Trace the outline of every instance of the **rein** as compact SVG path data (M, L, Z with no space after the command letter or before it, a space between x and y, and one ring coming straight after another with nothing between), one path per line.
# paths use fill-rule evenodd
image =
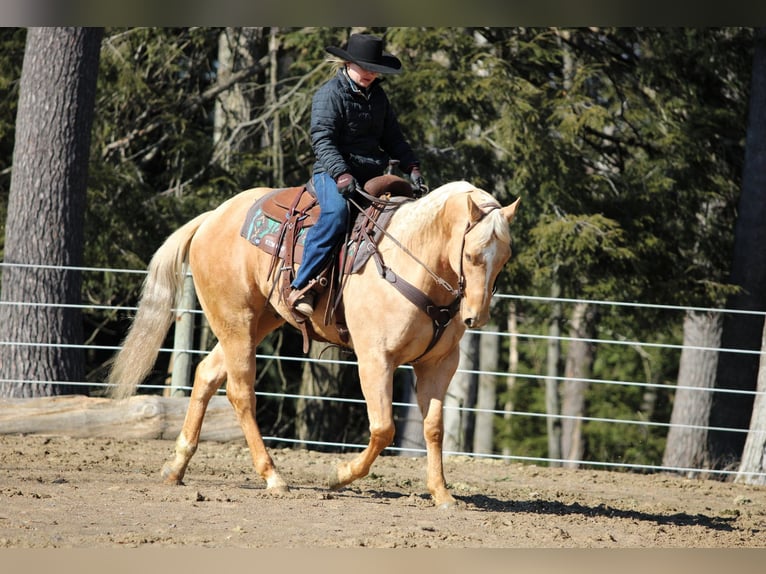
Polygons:
M459 283L458 290L454 289L449 283L434 272L397 239L391 235L388 231L367 215L365 211L352 197L346 199L358 209L369 222L379 231L393 242L398 247L430 274L434 280L452 295L458 297L462 297L462 289L463 285ZM357 187L357 192L362 196L374 203L380 204L384 207L393 203L391 202L369 194L359 187ZM462 278L462 256L461 258L461 280ZM467 233L469 229L464 232Z
M391 268L385 265L376 247L372 255L381 277L385 279L390 283L407 299L431 318L433 327L432 339L426 349L415 359L410 363L415 363L430 351L438 342L449 324L459 310L461 301L465 293L465 278L463 270L463 258L466 236L485 216L499 207L493 204L487 204L479 207L490 207L477 221L467 223L462 237L457 289L453 288L449 283L432 270L399 241L369 217L356 201L349 197L348 201L353 205L383 234L390 239L406 254L428 272L435 281L452 295L454 299L450 304L443 306L437 305L430 297L394 272ZM360 189L356 190L366 199L385 206L392 202L372 196Z

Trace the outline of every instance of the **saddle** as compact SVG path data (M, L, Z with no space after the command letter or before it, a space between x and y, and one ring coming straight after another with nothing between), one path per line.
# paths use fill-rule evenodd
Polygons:
M345 240L340 242L328 264L307 286L318 293L329 291L324 325L334 321L342 341L348 344L349 336L345 321L342 293L348 275L359 272L376 251L378 242L394 213L403 203L414 200L413 190L409 182L395 175L383 175L367 181L363 191L358 191L350 202L352 216ZM268 276L272 278L272 293L279 284L279 297L286 302L296 270L294 266L302 261L306 231L317 221L321 211L310 180L305 186L276 189L256 201L249 210L240 231L242 237L272 256L271 264ZM304 336L304 352L308 351L309 338L321 339L302 315L292 313Z

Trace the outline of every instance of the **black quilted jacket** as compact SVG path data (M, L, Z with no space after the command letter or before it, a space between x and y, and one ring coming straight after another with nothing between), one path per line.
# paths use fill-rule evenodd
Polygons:
M314 173L327 172L335 179L345 172L351 173L362 185L369 179L383 173L390 159L399 159L401 169L407 173L418 161L412 149L402 134L397 118L381 85L382 80L378 78L367 90L367 94L350 81L343 68L316 92L312 101L311 130L312 145L316 158Z

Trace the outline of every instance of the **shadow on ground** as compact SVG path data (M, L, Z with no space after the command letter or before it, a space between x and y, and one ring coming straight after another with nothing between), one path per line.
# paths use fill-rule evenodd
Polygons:
M616 508L602 504L595 506L589 506L576 503L567 504L557 501L537 500L503 500L484 495L476 495L456 497L470 507L474 507L480 510L492 512L526 513L546 515L580 515L588 517L618 518L651 522L661 525L688 526L701 526L712 530L727 531L736 530L732 523L736 518L713 517L700 514L675 513L671 514L651 513L633 510L628 510Z

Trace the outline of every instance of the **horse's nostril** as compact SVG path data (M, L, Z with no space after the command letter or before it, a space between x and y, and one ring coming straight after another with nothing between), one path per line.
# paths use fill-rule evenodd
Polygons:
M469 328L471 328L472 327L474 323L474 319L469 317L470 318L465 319L465 325Z

